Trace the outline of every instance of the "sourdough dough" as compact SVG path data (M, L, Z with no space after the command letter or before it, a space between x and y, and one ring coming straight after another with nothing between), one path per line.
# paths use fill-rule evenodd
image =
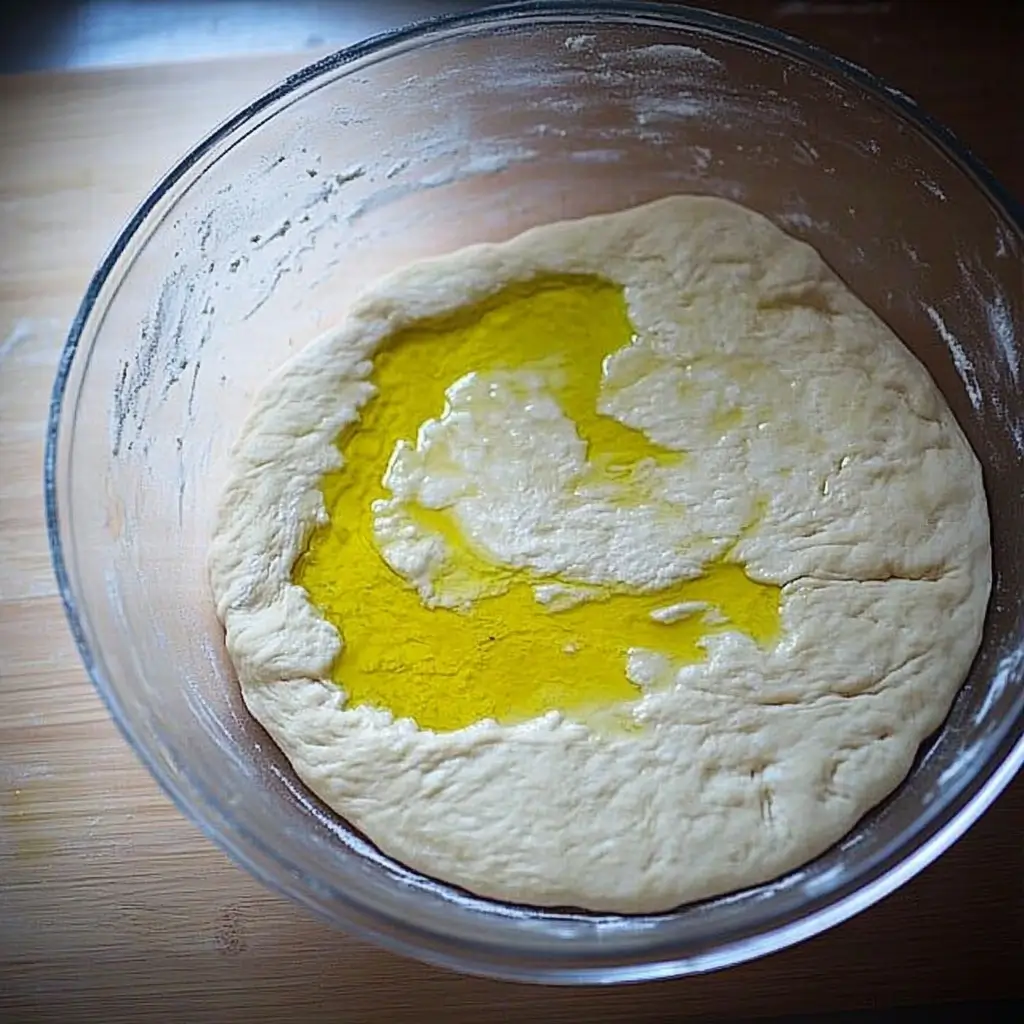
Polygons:
M840 282L815 252L753 212L717 198L675 197L623 212L536 228L504 244L478 246L400 270L363 296L340 326L299 352L259 395L235 449L210 555L212 589L247 704L314 792L394 858L419 871L495 899L623 912L655 911L770 879L823 852L904 778L921 741L941 723L978 647L990 585L989 523L979 464L931 378L889 329ZM702 564L728 550L752 578L781 585L781 638L766 650L735 631L708 636L706 661L679 669L673 686L646 693L636 714L643 727L626 734L606 733L556 712L511 727L487 720L453 732L433 732L369 706L350 708L329 672L343 640L289 577L313 526L327 517L318 481L341 462L334 440L371 397L370 362L383 339L404 325L479 300L506 284L544 274L593 274L623 285L643 357L603 410L688 457L663 472L663 490L681 505L686 537L664 542L629 517L568 516L536 504L521 476L574 457L572 423L554 423L539 456L519 445L483 467L472 499L455 497L452 511L500 563L558 567L580 581L620 580L646 588L698 573ZM492 412L515 428L525 411L506 405ZM630 675L642 682L647 651L631 655ZM524 536L523 523L544 523L543 533ZM393 486L427 486L412 473ZM406 566L415 585L417 559Z

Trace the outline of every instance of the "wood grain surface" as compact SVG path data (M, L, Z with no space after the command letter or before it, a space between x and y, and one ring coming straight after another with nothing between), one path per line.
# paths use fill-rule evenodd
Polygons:
M309 58L310 54L0 80L0 1021L269 1020L347 1021L482 1020L499 1013L512 1020L589 1021L744 1018L753 1016L1024 995L1021 972L1024 785L1019 778L970 832L932 867L887 900L830 933L754 964L699 978L610 990L559 990L467 979L393 957L321 924L249 879L171 806L119 736L92 690L70 639L51 572L42 519L41 464L49 388L65 332L92 268L117 229L160 172L219 119ZM956 7L939 3L720 3L722 9L763 19L822 43L880 72L958 132L1018 196L1024 196L1024 76L1020 73L1021 5Z

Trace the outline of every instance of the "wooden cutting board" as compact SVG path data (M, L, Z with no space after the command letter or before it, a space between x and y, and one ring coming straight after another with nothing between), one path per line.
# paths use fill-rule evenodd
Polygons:
M86 677L65 625L44 536L40 487L44 428L51 379L69 320L104 246L159 173L217 120L309 58L305 55L0 80L0 1019L18 1021L248 1020L481 1020L499 1012L520 1020L661 1020L678 1016L727 1017L1020 995L1019 951L1022 935L1021 842L1024 788L1019 780L952 851L890 899L830 933L760 962L707 977L613 990L555 990L466 979L394 957L326 927L252 881L171 806L117 733Z

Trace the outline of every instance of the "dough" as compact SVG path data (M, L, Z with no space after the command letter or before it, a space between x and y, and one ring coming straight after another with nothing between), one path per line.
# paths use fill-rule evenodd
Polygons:
M543 226L500 245L482 245L402 269L365 294L341 325L297 354L259 395L236 446L210 552L212 590L246 702L312 791L390 855L416 870L497 900L615 912L654 912L771 879L826 850L905 777L920 742L940 725L978 647L990 586L989 523L979 464L928 373L883 323L842 284L814 251L750 210L714 198L673 197L620 213ZM703 638L704 660L673 667L669 685L653 685L665 666L657 652L634 647L623 670L640 687L627 731L557 709L515 725L486 719L453 731L426 730L377 706L353 706L330 676L343 639L291 577L313 529L328 520L319 482L342 464L335 440L375 394L369 379L375 350L397 331L540 275L591 275L623 286L636 340L607 361L603 411L680 457L651 471L657 498L679 510L679 517L648 522L643 506L615 516L597 499L570 495L587 461L572 424L540 380L525 376L499 402L497 385L476 396L478 421L454 416L433 420L392 459L387 482L393 493L445 508L494 562L564 581L536 588L537 601L586 599L587 589L611 583L649 592L696 575L711 561L728 556L754 580L779 586L780 635L769 645L722 625ZM445 600L432 590L430 540L380 508L377 535L381 549L427 603ZM452 487L438 498L422 470L434 444L445 447ZM462 455L485 420L503 448L482 462ZM708 612L707 603L686 601L658 610L664 623ZM449 392L455 414L471 381ZM530 485L537 473L558 478L551 487Z

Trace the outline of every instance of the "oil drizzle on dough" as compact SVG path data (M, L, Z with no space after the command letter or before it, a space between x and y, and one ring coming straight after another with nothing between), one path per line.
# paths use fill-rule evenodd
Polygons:
M764 644L778 633L778 588L750 580L739 565L725 561L705 565L702 575L657 592L639 593L616 587L585 587L585 599L572 605L538 603L534 587L544 583L573 583L494 563L467 543L454 517L445 510L409 508L418 527L443 537L448 555L434 585L458 589L471 598L458 608L426 607L411 584L389 568L375 545L373 503L390 495L382 480L396 442L414 442L421 424L443 413L446 388L468 374L535 366L549 376L550 390L587 445L587 472L629 486L632 468L646 459L663 463L686 456L660 448L640 433L597 411L605 358L635 339L621 288L599 278L552 276L510 286L478 304L395 332L375 358L373 378L379 393L364 406L360 420L337 440L346 466L325 476L321 485L331 521L315 531L292 576L340 633L344 645L331 673L352 704L381 707L435 731L455 730L489 717L510 724L556 709L582 720L609 707L622 709L624 724L641 691L625 675L629 648L646 648L665 655L667 667L703 659L702 636L729 628L743 632ZM683 614L652 617L652 612L682 605ZM700 607L712 607L717 615L701 616Z

